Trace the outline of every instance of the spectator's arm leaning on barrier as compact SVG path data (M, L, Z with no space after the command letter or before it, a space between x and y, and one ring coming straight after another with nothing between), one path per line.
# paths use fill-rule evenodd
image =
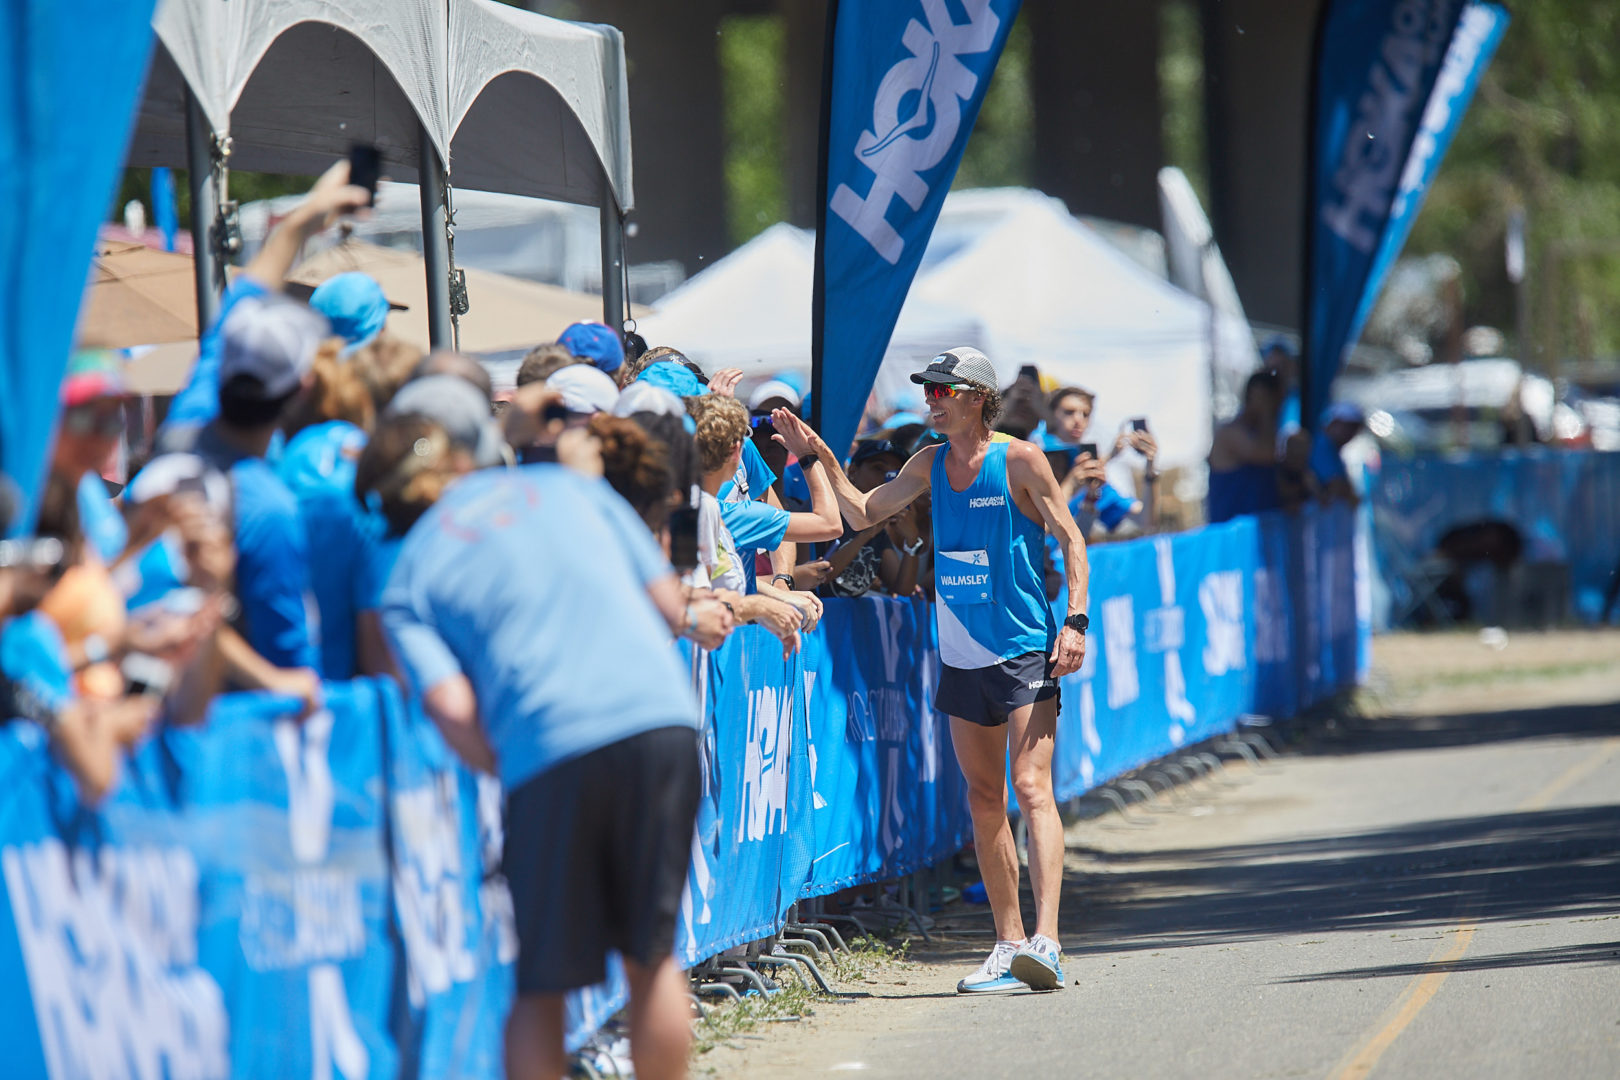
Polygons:
M867 492L862 492L850 481L838 464L839 458L810 426L787 409L778 409L773 415L777 436L802 462L809 455L819 462L837 500L837 508L853 527L863 530L886 521L908 506L927 491L931 481L930 472L937 447L925 448L907 460L897 477ZM828 539L841 535L841 528ZM813 495L816 481L811 480Z
M1072 617L1086 613L1089 572L1085 541L1068 508L1059 485L1044 454L1032 444L1020 441L1012 443L1007 453L1009 486L1015 501L1033 507L1043 520L1047 529L1057 540L1062 550L1068 585L1068 615ZM1060 678L1079 670L1085 655L1086 635L1064 624L1059 629L1051 658L1054 662L1053 677Z
M737 623L756 623L763 626L782 642L784 659L788 657L799 648L801 641L799 631L804 627L804 617L799 608L782 600L760 594L744 596L734 594L736 598L726 601L731 604Z

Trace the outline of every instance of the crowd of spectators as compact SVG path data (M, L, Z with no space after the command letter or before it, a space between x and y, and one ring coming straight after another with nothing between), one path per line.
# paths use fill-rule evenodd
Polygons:
M9 714L37 720L90 803L114 785L121 754L155 724L199 724L221 692L269 690L307 715L323 707L323 682L367 675L399 678L470 766L498 774L518 815L508 824L506 872L517 902L522 957L508 1053L550 1065L561 1055L560 991L596 981L607 946L625 955L643 1021L631 1033L641 1075L666 1075L660 1062L684 1061L685 1003L667 953L695 804L696 704L671 638L713 650L740 625L759 624L790 654L823 617L825 598L932 596L932 521L928 498L860 529L843 521L826 468L787 417L810 411L802 383L789 372L746 388L741 370L705 371L677 349L583 322L523 358L512 390L497 394L483 365L449 351L420 354L385 332L388 302L377 282L358 273L334 277L301 303L282 288L304 242L368 202L340 163L322 177L225 291L218 320L202 337L197 365L127 487L102 479L120 453L128 396L116 359L102 352L76 353L63 386L61 423L32 538L0 543L0 662ZM1126 422L1110 441L1092 436L1093 394L1025 369L1007 392L1001 430L1041 446L1081 527L1093 540L1154 530L1158 448L1145 417ZM1296 450L1279 423L1284 382L1274 371L1251 379L1242 414L1218 434L1212 459L1211 514L1267 509ZM937 437L903 402L868 418L845 458L851 483L866 492L885 482ZM1325 492L1342 493L1325 450L1300 457ZM605 811L589 791L631 792L614 822L580 820ZM1321 437L1340 446L1360 420L1336 415ZM565 852L553 841L582 827L603 842ZM1109 464L1128 464L1138 495L1111 484ZM1049 581L1062 580L1061 558L1049 544ZM557 890L558 875L602 885Z
M1344 447L1366 426L1362 410L1353 403L1339 402L1326 409L1314 437L1300 427L1300 399L1297 384L1297 360L1291 348L1279 338L1268 344L1262 354L1262 366L1246 382L1240 414L1215 430L1209 461L1207 521L1217 524L1241 515L1294 509L1311 500L1357 502L1357 497L1342 458Z

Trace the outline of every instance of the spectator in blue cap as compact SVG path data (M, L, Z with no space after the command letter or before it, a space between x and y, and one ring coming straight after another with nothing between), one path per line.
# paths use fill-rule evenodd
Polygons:
M590 362L600 370L611 375L617 373L625 362L624 348L618 334L611 328L601 323L588 321L572 324L559 337L557 343L567 348L576 358Z
M327 317L333 332L346 342L341 354L346 357L373 340L383 328L389 312L389 303L377 281L364 273L355 271L338 274L324 282L314 290L309 301L312 307Z

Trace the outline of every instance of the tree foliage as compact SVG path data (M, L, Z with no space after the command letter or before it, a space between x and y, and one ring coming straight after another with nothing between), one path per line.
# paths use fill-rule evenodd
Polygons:
M1513 19L1418 220L1408 247L1409 254L1447 253L1463 265L1466 319L1514 331L1514 297L1505 270L1504 244L1507 216L1515 205L1523 205L1527 213L1534 355L1545 364L1561 356L1611 355L1620 350L1620 308L1612 300L1620 291L1620 52L1620 5L1574 0L1516 0L1509 5Z

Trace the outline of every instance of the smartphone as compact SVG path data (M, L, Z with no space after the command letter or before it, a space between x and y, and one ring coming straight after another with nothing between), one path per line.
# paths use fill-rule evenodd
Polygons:
M1147 432L1147 421L1145 417L1135 417L1130 422L1133 430L1139 432Z
M1040 375L1037 367L1033 365L1023 365L1020 369L1018 375L1018 379L1027 379L1038 387L1040 383Z
M380 178L381 164L380 150L374 145L357 143L350 146L349 155L350 174L348 179L351 184L366 188L370 194L367 205L374 205L377 186Z
M669 519L670 541L670 562L676 570L684 573L698 566L698 529L699 509L693 506L684 506L672 511Z
M1094 459L1099 459L1098 444L1094 443L1080 443L1077 448L1077 455L1089 455Z
M568 408L561 402L553 401L543 407L541 417L544 422L562 421L566 422L570 416Z
M1073 467L1076 451L1064 450L1047 451L1045 455L1055 476L1061 481Z

